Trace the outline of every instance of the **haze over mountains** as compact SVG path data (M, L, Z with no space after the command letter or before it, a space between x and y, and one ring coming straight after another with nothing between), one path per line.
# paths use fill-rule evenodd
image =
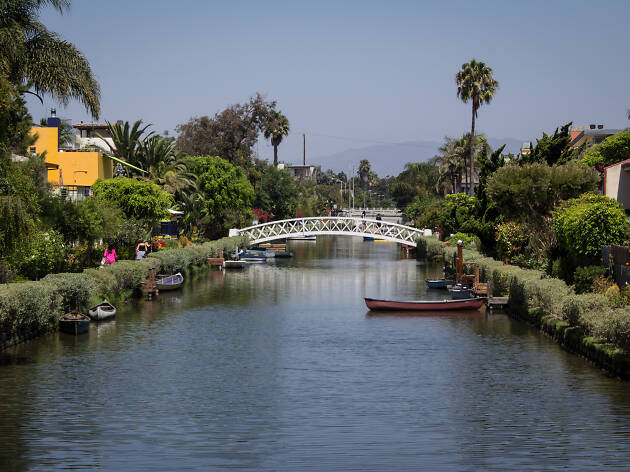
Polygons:
M307 164L320 165L323 170L330 169L339 172L351 173L353 166L355 173L361 159L366 159L371 163L372 169L381 177L398 175L404 168L406 162L421 162L426 161L438 153L438 150L442 143L437 141L411 141L393 144L380 144L357 148L352 148L329 155L307 157ZM504 139L488 138L488 142L493 150L506 143L506 148L504 152L518 153L524 140L510 138Z

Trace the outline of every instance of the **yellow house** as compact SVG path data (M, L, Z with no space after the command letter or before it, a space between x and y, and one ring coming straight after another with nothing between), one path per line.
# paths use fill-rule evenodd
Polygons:
M113 177L113 163L111 158L99 152L83 152L71 150L59 150L59 128L41 126L30 129L30 135L37 135L37 140L29 150L33 153L41 154L45 152L45 161L47 166L48 180L54 187L74 187L73 190L81 190L77 187L91 187L97 179L107 179Z

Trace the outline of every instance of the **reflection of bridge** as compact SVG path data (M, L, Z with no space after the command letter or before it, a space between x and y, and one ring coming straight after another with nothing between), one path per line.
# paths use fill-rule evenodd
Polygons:
M246 236L251 244L255 244L278 239L283 239L290 236L323 235L340 235L364 237L373 237L416 247L416 237L422 234L421 230L414 228L394 223L369 219L342 217L311 217L276 221L237 230L239 235Z

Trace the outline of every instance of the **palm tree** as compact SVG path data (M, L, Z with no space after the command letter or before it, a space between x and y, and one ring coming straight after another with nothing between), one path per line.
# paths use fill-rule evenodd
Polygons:
M87 60L73 44L64 40L57 34L48 30L39 20L40 9L49 6L62 13L69 8L70 0L5 0L0 3L0 74L6 77L15 85L25 92L30 88L41 94L48 94L64 105L71 99L76 99L83 103L87 111L97 119L100 113L100 89Z
M457 86L457 96L465 103L472 100L472 119L471 132L469 138L470 187L469 185L470 195L474 195L474 185L472 181L474 169L473 141L475 134L475 120L479 109L483 103L489 104L497 91L499 85L492 75L492 69L488 67L482 62L473 59L468 63L463 64L460 71L456 74L455 78Z
M274 148L274 166L278 167L278 156L277 149L284 137L288 135L290 129L289 120L280 112L273 109L270 113L263 126L263 130L265 139L271 138L271 143Z
M467 141L465 137L457 139L445 136L445 143L439 148L440 154L437 160L439 167L438 188L449 189L453 192L457 192L461 189L462 172L466 170ZM467 180L467 174L465 174Z
M358 173L361 180L361 185L364 189L364 191L367 186L369 181L369 176L371 168L371 165L367 159L361 159L358 169Z
M104 138L100 136L101 140L105 143L108 149L106 152L133 165L138 166L142 168L141 155L141 137L151 125L142 126L142 120L137 120L131 127L128 121L123 124L117 123L113 125L107 121L108 130L113 142L113 146ZM149 132L144 139L149 138L154 132Z

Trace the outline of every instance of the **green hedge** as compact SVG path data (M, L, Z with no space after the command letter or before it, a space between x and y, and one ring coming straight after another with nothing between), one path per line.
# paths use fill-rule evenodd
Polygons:
M494 296L509 296L509 311L544 330L560 343L569 349L584 355L601 366L616 374L625 378L630 378L630 307L611 307L609 299L605 295L591 294L575 295L573 288L561 280L549 277L544 272L507 265L471 250L463 250L464 260L479 263L481 281L492 281ZM453 271L457 249L447 246L444 250L445 267ZM466 265L467 270L471 271L471 266Z
M433 260L442 258L443 252L444 243L437 238L433 237L418 236L416 239L416 253L417 259L422 260L428 259L429 260Z
M222 249L225 255L244 245L246 241L241 237L233 237L177 249L159 251L140 261L123 260L99 269L87 269L80 273L67 273L51 274L36 282L16 283L0 285L0 349L33 336L56 328L59 317L66 312L73 311L78 303L82 310L88 309L88 303L105 297L119 300L140 289L140 285L146 278L149 268L154 268L159 272L170 271L172 265L174 271L187 271L206 264L208 257L217 257Z
M479 264L481 281L492 281L493 295L498 296L509 296L510 300L509 308L516 314L523 316L532 308L540 308L546 315L550 315L559 319L562 315L562 306L565 299L574 293L572 288L562 281L558 279L549 278L544 272L530 269L523 269L516 266L509 265L484 256L473 250L463 250L464 260ZM447 247L445 251L445 260L450 262L454 267L457 248ZM472 266L466 266L467 270L472 270Z

